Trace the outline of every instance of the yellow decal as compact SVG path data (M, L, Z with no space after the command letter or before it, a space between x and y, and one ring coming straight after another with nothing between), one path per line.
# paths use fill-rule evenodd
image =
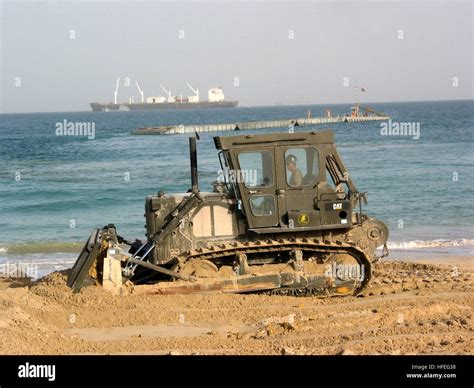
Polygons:
M309 223L309 218L307 214L303 213L298 216L298 223L304 225Z

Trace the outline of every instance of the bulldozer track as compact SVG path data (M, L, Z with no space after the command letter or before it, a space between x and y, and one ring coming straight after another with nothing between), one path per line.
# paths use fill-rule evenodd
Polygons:
M201 260L207 260L219 265L232 265L236 256L243 254L251 256L256 256L269 253L280 253L300 250L305 253L316 254L318 264L323 265L327 264L330 260L332 254L348 254L355 258L359 265L364 266L365 274L363 281L358 284L352 293L357 294L365 288L371 277L371 261L363 250L358 247L356 243L350 241L346 243L340 241L334 242L327 239L305 237L301 238L283 238L273 239L269 238L262 240L249 240L226 242L222 242L218 244L213 244L209 243L205 246L191 251L187 251L176 258L183 266L192 261ZM266 291L258 292L274 295L309 296L324 296L324 290L320 288L304 288L282 287L282 288ZM289 259L286 263L290 263Z

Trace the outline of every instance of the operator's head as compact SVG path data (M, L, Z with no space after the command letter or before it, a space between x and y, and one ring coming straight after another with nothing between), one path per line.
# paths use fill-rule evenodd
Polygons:
M292 172L293 172L296 170L296 166L297 160L296 156L292 154L289 154L286 158L286 165L288 170Z

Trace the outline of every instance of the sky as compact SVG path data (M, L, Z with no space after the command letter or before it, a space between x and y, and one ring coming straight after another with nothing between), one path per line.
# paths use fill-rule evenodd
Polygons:
M160 84L172 91L173 95L192 95L185 82L200 90L201 99L207 98L207 90L214 86L222 86L227 100L239 100L239 106L351 103L356 98L372 102L473 99L473 3L469 1L357 1L345 2L305 1L213 2L201 1L173 2L151 1L39 1L33 2L0 0L0 112L87 111L91 102L112 102L117 77L121 77L118 98L119 102L127 102L132 95L137 102L140 95L134 83L138 81L146 97L161 95Z

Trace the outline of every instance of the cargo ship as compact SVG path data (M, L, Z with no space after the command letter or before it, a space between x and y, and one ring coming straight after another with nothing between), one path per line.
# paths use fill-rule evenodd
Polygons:
M214 87L208 90L208 100L200 101L199 90L194 88L187 82L185 82L194 94L183 98L182 94L179 96L173 96L171 92L164 87L160 85L161 89L165 92L166 96L153 96L145 98L143 89L141 89L137 81L135 82L141 98L139 102L134 102L134 97L130 97L128 102L124 103L120 103L117 101L120 79L118 77L114 94L114 102L108 103L102 103L94 102L90 103L93 112L101 111L105 112L114 111L133 111L156 110L206 109L221 108L234 108L238 106L238 101L226 101L223 91L221 87Z

